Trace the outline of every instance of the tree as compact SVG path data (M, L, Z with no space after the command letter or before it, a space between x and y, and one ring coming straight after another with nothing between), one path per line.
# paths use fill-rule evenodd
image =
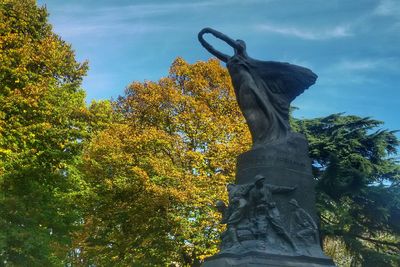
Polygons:
M172 65L169 76L156 82L133 83L128 87L124 96L119 98L114 104L115 112L120 118L111 123L107 129L99 133L86 148L82 170L86 173L87 181L95 188L93 198L87 208L87 215L85 219L85 229L75 242L80 249L76 261L101 265L114 264L125 264L158 265L178 262L195 265L202 259L215 253L218 240L219 216L213 208L214 202L221 197L226 198L225 185L234 178L235 157L250 147L250 136L236 102L228 73L214 60L189 64L179 58Z
M236 104L228 73L214 60L191 65L179 58L172 65L169 76L157 82L133 83L127 88L125 96L118 99L114 104L114 109L117 116L108 128L98 134L85 149L83 169L86 175L86 180L94 189L92 197L86 206L85 228L75 240L80 254L75 256L75 261L84 264L92 263L101 265L137 263L143 265L165 264L173 262L192 264L215 252L218 233L218 215L212 207L215 200L226 194L225 184L233 179L235 156L249 146L249 134Z
M86 187L76 167L87 127L86 119L87 113L84 100L85 94L79 87L83 76L87 69L87 63L78 63L70 46L53 33L50 25L47 21L48 14L44 8L38 8L34 0L0 0L0 170L0 265L4 264L13 266L60 265L65 258L70 240L70 235L75 229L81 216L80 210L76 203L76 199L85 194Z
M132 83L114 105L114 111L118 118L96 136L85 149L83 169L91 186L95 188L85 219L85 231L75 240L80 247L77 261L101 265L116 264L158 265L176 263L196 266L206 257L216 252L221 227L219 223L220 217L215 211L212 204L219 198L226 200L226 184L233 181L236 156L250 148L251 138L237 104L227 71L215 60L189 64L179 57L173 63L168 76L156 82ZM388 156L396 154L398 142L393 132L372 130L382 124L378 121L337 114L328 117L311 120L292 120L292 129L305 133L310 143L310 155L314 163L314 175L317 182L318 206L321 218L321 228L328 253L335 241L354 264L362 263L366 266L373 261L395 266L398 249L398 229L399 201L398 194L399 166L395 159ZM341 258L332 255L340 265Z
M294 120L294 127L305 134L310 144L310 155L313 160L314 177L317 181L317 201L321 219L322 233L327 241L336 241L344 245L351 259L349 263L352 266L398 266L400 262L400 167L396 154L399 143L394 131L376 130L376 128L381 126L382 122L368 118L362 118L355 116L346 116L342 114L334 114L328 117L309 120ZM340 264L341 258L332 253L332 255Z

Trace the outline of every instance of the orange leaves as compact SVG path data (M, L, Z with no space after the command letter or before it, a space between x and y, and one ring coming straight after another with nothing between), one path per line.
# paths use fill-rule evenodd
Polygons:
M95 185L104 214L95 215L103 217L104 223L98 222L97 227L103 227L117 205L122 209L135 209L135 214L129 214L127 219L135 222L135 229L143 229L150 221L157 221L160 225L152 231L140 234L146 241L135 248L134 255L141 257L147 253L164 263L182 260L177 256L183 251L198 250L192 255L201 258L215 251L219 216L212 207L216 199L226 198L226 184L234 179L235 157L250 146L250 136L237 104L229 76L226 69L222 68L217 60L212 60L190 64L179 58L172 63L169 76L154 82L149 81L132 83L114 105L116 120L96 136L86 150L84 160L84 169L90 181ZM155 243L164 244L162 251L155 252ZM127 238L133 243L138 236L134 235ZM118 221L122 228L126 226L124 221ZM157 258L163 253L168 254L163 258ZM124 239L112 242L125 243ZM116 228L115 235L120 234Z
M217 60L210 60L206 62L198 62L190 65L181 58L177 58L172 64L169 76L157 82L133 83L126 91L126 96L119 99L118 104L119 110L135 130L148 131L147 136L151 136L171 143L167 149L170 155L175 154L174 158L180 160L174 162L188 174L194 180L193 184L197 185L203 180L202 186L206 185L215 173L222 173L233 176L235 156L248 147L250 143L250 137L241 114L237 106L232 86L226 69L222 68ZM178 150L180 155L173 151Z

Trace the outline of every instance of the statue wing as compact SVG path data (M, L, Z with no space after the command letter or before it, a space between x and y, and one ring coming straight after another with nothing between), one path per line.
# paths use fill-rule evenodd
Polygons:
M264 61L252 60L250 64L253 73L255 72L259 77L273 93L282 94L286 95L289 102L293 101L296 97L304 92L308 88L316 82L317 75L310 70L306 68L299 66L287 63L278 62L270 61Z

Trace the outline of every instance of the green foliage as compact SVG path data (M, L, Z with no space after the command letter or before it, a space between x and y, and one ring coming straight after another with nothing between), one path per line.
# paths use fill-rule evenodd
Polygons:
M82 77L86 73L87 65L76 62L72 48L51 31L51 27L47 22L47 11L43 8L38 8L34 0L0 0L0 183L0 262L18 266L28 266L61 264L65 256L70 238L70 233L75 230L76 221L80 218L80 213L74 199L85 191L85 185L80 179L74 166L82 147L81 140L86 137L85 130L87 128L84 98L85 94L79 87Z
M317 181L317 200L321 218L323 236L331 238L339 238L343 243L352 256L351 266L398 266L400 251L400 167L396 154L399 141L393 131L381 130L376 130L383 122L355 116L346 116L342 114L334 114L325 118L320 118L309 120L293 120L294 126L306 135L310 144L310 155L313 160L314 177ZM337 255L331 255L334 259Z

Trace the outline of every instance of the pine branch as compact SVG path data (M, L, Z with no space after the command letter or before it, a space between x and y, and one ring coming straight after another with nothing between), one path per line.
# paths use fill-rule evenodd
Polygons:
M392 242L381 240L374 239L372 238L366 237L359 235L345 232L338 230L339 231L335 231L334 234L337 235L344 237L345 236L349 236L361 239L375 244L385 245L397 248L400 248L400 242Z
M378 240L353 234L349 234L347 235L353 236L357 238L377 244L385 245L394 247L399 248L400 248L400 242L393 242Z

